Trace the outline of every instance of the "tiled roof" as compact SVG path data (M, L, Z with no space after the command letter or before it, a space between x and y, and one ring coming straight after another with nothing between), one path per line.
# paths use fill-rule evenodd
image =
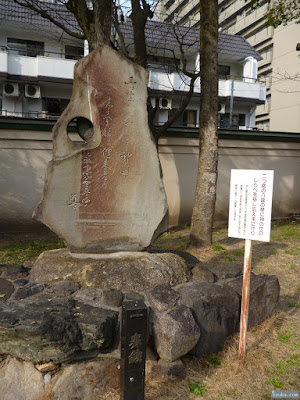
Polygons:
M147 43L151 54L151 48L168 48L173 49L178 46L178 41L185 46L195 50L199 50L199 29L150 20L148 19L145 32ZM50 26L55 26L52 22L33 11L19 5L12 0L0 0L0 21L3 20L15 22L29 23L37 25ZM219 52L229 56L234 56L239 55L240 59L250 56L252 56L258 60L262 59L258 52L241 36L219 33ZM36 2L41 6L54 18L71 30L76 31L77 33L81 32L76 20L73 15L64 6L45 2ZM127 42L133 41L133 33L130 19L120 25Z

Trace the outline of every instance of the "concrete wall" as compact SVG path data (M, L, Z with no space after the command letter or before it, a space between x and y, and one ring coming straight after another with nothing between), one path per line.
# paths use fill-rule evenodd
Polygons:
M261 140L238 139L229 135L227 139L223 134L219 142L219 159L217 193L217 198L215 219L216 223L227 221L229 205L229 193L230 173L231 169L271 169L275 172L274 183L273 208L272 217L279 217L287 216L295 212L300 212L300 136L297 142L279 141ZM165 137L160 140L160 157L164 174L164 181L167 193L170 210L170 225L182 225L190 220L191 212L193 205L197 173L198 149L198 139L173 137Z
M31 215L40 197L42 191L46 166L51 157L52 151L52 144L50 126L46 125L35 126L35 130L18 126L1 123L0 131L0 231L21 230L27 230L41 227L31 219ZM300 186L299 182L300 160L300 138L295 136L285 141L274 141L283 139L276 136L262 137L257 133L241 133L233 135L230 133L220 134L219 177L217 191L216 221L223 222L227 220L228 211L229 181L231 168L274 169L275 173L273 209L273 217L286 216L294 212L300 212ZM170 225L189 223L193 204L197 173L198 139L191 137L176 137L176 131L173 136L163 137L160 141L159 151L170 210ZM196 129L192 135L196 136Z

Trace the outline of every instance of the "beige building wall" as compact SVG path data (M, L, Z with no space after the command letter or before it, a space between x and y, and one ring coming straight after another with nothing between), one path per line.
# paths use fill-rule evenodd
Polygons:
M270 130L296 132L300 132L300 52L296 50L296 45L300 40L300 25L294 23L286 26L280 26L274 30L274 45L272 65L272 92L270 114Z
M256 107L256 125L260 130L300 132L300 97L299 86L300 60L296 51L296 44L300 42L300 24L291 21L287 26L280 26L275 29L267 25L264 17L268 9L268 0L262 0L262 7L252 9L250 0L219 0L219 27L223 33L242 35L264 58L258 64L258 79L267 86L265 103ZM163 0L160 7L161 13L159 17L163 20L174 23L179 23L195 27L199 26L200 11L199 2L183 0ZM298 72L298 78L294 77Z
M50 131L30 131L14 129L0 129L0 231L27 230L42 227L31 219L31 215L40 198L43 189L44 177L46 166L52 155L52 136ZM250 140L238 140L232 139L219 139L219 175L217 189L216 224L227 222L230 173L231 169L274 169L275 175L273 205L273 217L284 217L296 212L300 212L300 142L287 141L283 142ZM192 211L197 174L198 150L198 139L178 137L164 137L160 139L159 153L162 166L170 213L170 225L175 226L189 223Z

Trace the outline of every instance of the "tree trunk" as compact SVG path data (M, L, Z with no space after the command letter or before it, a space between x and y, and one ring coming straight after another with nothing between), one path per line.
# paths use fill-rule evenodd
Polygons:
M95 38L95 47L106 44L106 45L110 45L111 39L112 15L113 13L113 0L98 0L94 2L94 16Z
M212 230L216 198L217 171L218 157L218 0L200 0L200 60L201 92L200 115L200 130L198 176L192 218L190 240L191 247L201 247L210 246L212 242Z
M131 0L132 8L132 12L131 16L133 31L134 39L135 57L135 61L140 65L147 69L147 53L145 33L145 27L148 17L152 14L150 7L146 1L142 1L143 7L141 7L140 0Z

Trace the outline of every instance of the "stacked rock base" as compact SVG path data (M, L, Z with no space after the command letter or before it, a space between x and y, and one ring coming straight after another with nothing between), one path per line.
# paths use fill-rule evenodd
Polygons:
M239 325L242 284L242 266L230 263L208 271L196 258L186 254L157 253L121 254L103 258L76 259L68 254L66 250L44 252L32 267L1 265L0 270L0 352L2 359L0 371L0 384L1 400L41 400L48 394L52 400L67 400L76 396L82 400L98 399L104 388L117 393L119 389L120 339L121 304L127 300L143 300L149 308L149 331L146 367L146 379L175 380L184 378L185 372L180 358L191 353L199 358L220 351L227 339L238 331ZM251 275L249 328L261 323L275 311L279 297L279 284L276 276ZM115 272L119 271L119 279L111 279Z

